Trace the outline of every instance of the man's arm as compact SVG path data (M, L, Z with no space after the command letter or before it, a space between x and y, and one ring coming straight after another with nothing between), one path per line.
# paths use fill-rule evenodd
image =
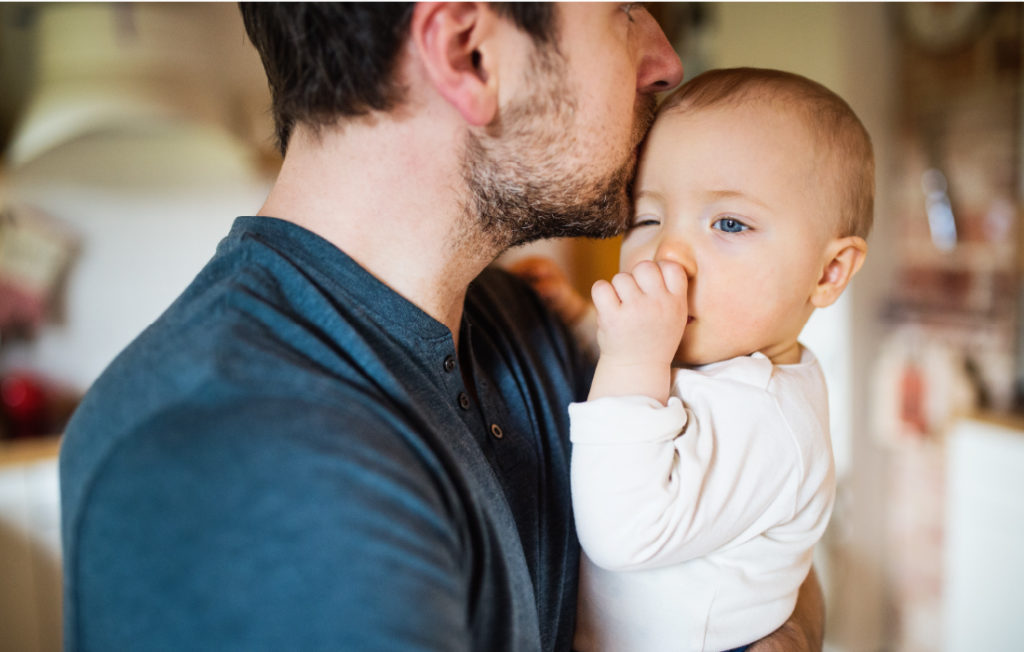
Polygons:
M825 617L824 597L813 566L799 590L797 603L793 613L787 621L773 633L750 646L749 652L821 652L823 645Z

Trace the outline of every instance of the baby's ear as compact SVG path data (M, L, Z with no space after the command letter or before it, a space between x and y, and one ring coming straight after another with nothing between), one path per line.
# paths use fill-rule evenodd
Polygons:
M823 308L835 302L845 289L849 282L861 267L865 259L867 251L867 242L859 236L849 236L832 240L826 249L822 271L811 298L812 304L817 308Z

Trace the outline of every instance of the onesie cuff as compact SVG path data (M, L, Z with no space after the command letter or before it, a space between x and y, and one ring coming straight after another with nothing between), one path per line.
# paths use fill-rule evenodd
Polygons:
M650 397L637 395L620 397L606 397L579 403L572 403L569 407L571 441L575 444L603 444L608 445L646 443L660 443L673 440L681 434L687 422L687 411L678 397L670 397L667 406Z

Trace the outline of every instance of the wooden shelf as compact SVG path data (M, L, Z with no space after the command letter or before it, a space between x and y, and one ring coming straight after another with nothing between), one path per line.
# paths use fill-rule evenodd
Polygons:
M1024 414L1016 413L982 412L970 416L970 420L978 421L987 424L999 426L1007 429L1019 431L1024 435Z
M0 440L0 467L32 463L56 458L59 452L60 436L48 436L29 439L7 440Z

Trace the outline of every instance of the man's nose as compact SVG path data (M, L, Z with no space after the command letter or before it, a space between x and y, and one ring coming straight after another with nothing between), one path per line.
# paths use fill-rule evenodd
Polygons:
M683 77L683 70L681 61L659 25L648 11L635 11L633 15L640 26L640 62L637 75L637 90L642 93L655 93L673 88L679 84Z

